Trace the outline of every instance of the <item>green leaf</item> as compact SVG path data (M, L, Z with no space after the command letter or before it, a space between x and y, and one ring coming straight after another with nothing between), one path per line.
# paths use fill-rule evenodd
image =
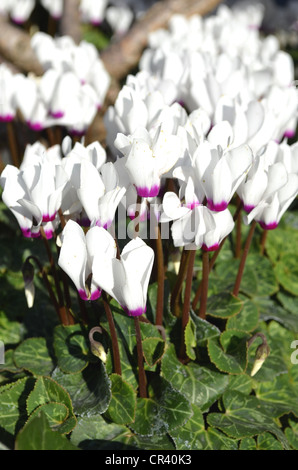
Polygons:
M14 358L14 350L10 349L5 351L5 364L0 364L0 373L4 371L6 371L16 374L14 373L18 373L22 372L22 369L20 369L15 365Z
M169 382L163 378L159 377L153 379L150 385L152 392L152 398L138 398L135 419L134 423L131 426L136 433L145 436L159 435L166 433L182 425L191 417L192 413L191 406L189 402L183 395L173 388Z
M220 294L211 296L208 300L207 305L207 314L214 317L226 319L238 314L241 310L243 306L243 302L238 298L233 295L229 292L223 292Z
M279 282L283 287L287 291L294 295L298 296L298 268L297 257L290 253L285 253L280 259L277 263L274 269L275 274Z
M176 430L171 432L171 436L174 441L177 450L186 450L190 451L195 450L237 450L237 441L229 438L219 431L213 428L209 428L206 432L203 415L199 408L192 404L193 415L187 422L185 425Z
M229 390L234 390L244 394L249 395L253 387L253 379L249 376L245 374L246 375L229 375Z
M197 345L201 347L206 347L208 339L215 338L219 336L220 334L220 330L214 325L206 320L199 317L191 310L190 314L193 322L195 326L195 334Z
M197 344L196 339L196 328L195 324L192 320L191 318L190 318L186 326L184 334L184 338L187 356L194 361L196 358L195 348Z
M77 324L69 326L58 325L55 329L54 334L54 348L58 363L58 365L65 373L76 373L81 371L88 365L89 353L89 349L84 332L82 330L81 326Z
M67 408L69 413L67 418L65 422L59 427L59 432L64 433L68 433L72 431L76 424L76 420L75 416L73 412L73 408L71 400L69 395L65 389L55 381L51 378L47 377L41 377L37 379L37 380L34 388L28 397L27 402L27 411L29 415L36 410L39 406L53 402L58 403L64 404Z
M95 364L91 364L81 372L74 374L66 374L58 368L56 368L51 377L64 388L69 394L75 414L81 416L91 416L95 414L104 413L108 408L111 398L111 382L106 372L104 364L100 360Z
M284 414L292 412L298 418L298 373L297 375L294 370L291 374L282 374L269 381L259 383L256 388L256 395L269 414L274 417L279 417Z
M15 349L14 356L14 361L17 367L26 369L34 375L50 375L54 367L53 362L48 350L47 344L45 338L29 338L24 341Z
M54 402L52 403L47 403L40 406L33 411L30 416L28 420L29 421L33 419L42 412L44 413L48 420L48 422L52 430L58 429L66 420L69 414L69 411L66 405L59 403Z
M11 344L9 345L18 344L22 339L23 330L23 326L20 322L9 320L4 312L0 311L0 341L4 342L6 344Z
M266 433L259 435L257 441L257 450L283 450L283 446L282 445L274 436L267 432Z
M251 437L245 437L247 438L243 438L240 443L239 450L248 451L257 450L257 445L255 439Z
M109 407L106 413L107 417L112 421L117 424L128 424L133 422L135 418L136 400L136 394L133 388L127 383L122 379L122 377L116 374L112 374L110 377L111 383L111 391L112 395Z
M151 367L155 366L161 359L164 353L165 349L165 341L160 337L148 337L150 338L146 338L142 341L144 358L147 364Z
M285 434L290 444L293 449L298 450L298 423L291 420L289 420L290 427L287 427L285 430Z
M19 430L21 426L25 424L28 416L26 408L26 399L33 387L35 382L34 378L25 377L13 383L0 387L0 427L13 435L17 431Z
M78 423L71 436L71 442L84 450L135 450L139 449L146 450L175 450L172 442L167 435L144 437L134 434L131 430L124 426L113 423L108 423L100 416L89 417L79 418Z
M15 450L80 450L75 446L64 436L52 430L44 413L41 412L27 423L17 436L15 446Z
M266 242L266 251L270 259L275 263L282 257L289 254L290 255L296 256L296 247L298 243L298 234L297 230L285 230L281 227L277 227L279 229L275 230L268 231Z
M232 374L242 374L245 372L247 365L247 342L248 336L246 332L230 329L232 330L227 330L221 334L220 338L214 339L208 341L208 352L210 359L220 371Z
M203 411L207 410L221 395L226 390L229 381L228 376L225 375L194 363L190 363L186 366L181 363L177 358L175 353L174 346L170 345L167 349L162 361L162 376L166 378L172 385L177 390L181 393L192 403L199 407Z
M232 391L226 391L223 396L223 404L225 409L225 413L210 413L207 418L207 420L210 425L218 428L224 432L230 437L240 439L247 437L252 437L265 432L269 432L275 435L282 444L285 449L289 449L289 444L284 434L274 421L272 417L268 416L263 410L260 402L256 397L244 395L238 392Z
M288 329L298 333L298 315L284 308L279 305L274 301L269 298L256 298L252 301L254 301L260 312L260 319L264 321L274 320L285 326ZM277 297L280 301L280 292ZM283 301L285 298L283 296Z
M174 430L170 433L173 440L174 440L175 444L177 450L202 450L204 447L205 429L203 415L200 409L196 406L192 405L193 414L186 424L178 429Z
M233 317L228 319L226 327L228 329L234 329L248 332L252 331L257 327L259 319L259 312L257 307L252 301L245 297L239 294L239 298L243 301L243 307L241 311L237 315Z

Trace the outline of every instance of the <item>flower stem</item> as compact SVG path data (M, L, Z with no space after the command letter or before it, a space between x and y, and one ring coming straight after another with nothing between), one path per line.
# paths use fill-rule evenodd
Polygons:
M64 304L64 300L59 278L51 248L44 231L43 226L41 226L40 231L47 253L49 261L55 284L61 318L62 318L62 323L65 325L73 324L73 316L69 313L68 308L65 308Z
M260 251L261 255L263 255L265 251L265 247L268 233L268 230L264 229L261 237L261 242Z
M222 248L225 242L228 237L225 237L220 244L218 248L213 254L212 258L209 261L209 273L210 273ZM192 302L192 306L193 310L195 310L200 299L202 291L202 281L199 285L194 298ZM237 207L234 215L233 218L234 221L238 220L243 205L242 201L240 201Z
M27 262L31 260L35 262L39 269L39 271L42 276L44 284L48 291L49 295L57 314L60 321L62 322L59 305L53 290L49 281L46 273L43 266L42 265L38 258L33 255L31 255L27 258Z
M199 317L203 319L207 318L206 317L207 303L208 293L209 273L210 273L209 260L209 255L208 251L203 251L202 258L203 269L202 272L202 287L199 312Z
M160 228L157 222L157 234L156 243L157 265L157 294L156 317L156 325L162 326L163 321L164 296L164 280L165 276L164 271L164 262L163 249Z
M241 214L242 204L240 198L238 197L239 203L238 201L239 214L237 214L236 227L236 239L235 254L235 258L238 259L239 259L241 255L242 241L242 221L240 216L239 218L240 212Z
M115 373L121 376L122 372L121 369L121 365L119 347L117 334L113 317L111 309L108 300L106 292L103 291L102 294L103 303L105 311L109 325L109 331L110 329L112 347L113 355L114 367Z
M139 383L139 387L140 397L143 398L147 398L147 381L144 367L143 352L141 334L140 326L138 317L134 317L135 330L136 334L137 348L138 363Z
M142 201L142 197L138 195L137 198L136 207L135 216L134 221L135 219L135 237L137 237L139 233L139 218L141 205Z
M234 286L233 293L233 295L237 297L239 293L240 286L244 270L247 257L249 251L253 236L256 226L256 222L257 221L253 220L247 237L240 262L236 279Z
M7 133L9 144L10 151L13 164L18 168L20 164L18 152L16 141L16 137L14 127L14 125L12 121L6 122L7 126Z
M180 353L180 358L183 359L186 357L185 347L185 343L184 339L185 329L188 323L190 314L190 308L191 294L193 275L193 271L195 258L196 254L196 250L187 250L190 251L188 259L188 263L186 277L186 281L184 299L182 315L181 331L182 333Z
M181 258L178 275L177 279L172 292L170 304L171 306L171 312L177 317L178 317L180 312L179 305L179 298L181 293L184 280L186 275L189 258L190 254L190 250L186 250L184 249L182 253Z

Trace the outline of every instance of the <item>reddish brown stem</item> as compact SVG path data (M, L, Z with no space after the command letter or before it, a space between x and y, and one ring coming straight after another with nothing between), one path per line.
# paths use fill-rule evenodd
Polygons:
M147 381L144 367L143 352L141 333L139 321L139 317L134 317L135 330L136 334L137 348L138 366L139 382L139 387L140 397L143 398L147 398Z
M156 325L162 326L163 320L164 296L164 280L165 276L164 269L164 261L162 241L161 237L160 228L157 223L157 237L156 241L157 275L157 294L156 317Z
M253 236L256 226L256 222L257 221L253 220L247 237L240 262L236 279L234 286L233 293L234 296L238 296L242 278L248 253L249 251Z
M105 311L109 325L109 331L110 329L112 347L113 355L114 369L116 374L120 375L122 374L119 347L117 334L114 321L113 316L108 300L106 293L103 290L102 294L102 298Z
M188 264L187 268L186 281L184 297L183 309L182 314L181 333L182 333L180 353L180 359L185 359L186 357L185 347L185 343L184 339L185 329L188 323L190 314L190 309L191 295L193 275L194 263L196 254L196 250L188 250L190 251Z
M206 317L207 303L208 293L209 275L210 271L209 260L209 252L207 251L203 251L202 258L202 263L203 267L202 272L202 285L201 298L199 312L199 317L205 319Z

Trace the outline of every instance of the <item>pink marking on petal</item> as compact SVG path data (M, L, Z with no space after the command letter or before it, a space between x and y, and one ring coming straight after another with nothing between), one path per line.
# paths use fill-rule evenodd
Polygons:
M123 310L129 315L127 316L134 316L132 317L140 316L145 313L146 313L146 306L144 309L141 307L131 310L127 308L129 307L123 306L122 305Z
M213 251L217 251L219 247L219 245L220 244L216 243L215 244L208 247L206 244L203 244L201 248L205 251L209 252Z
M65 114L64 111L53 111L55 112L50 111L50 116L54 118L54 119L58 119L64 117Z
M15 116L11 114L6 114L8 115L3 115L1 116L0 114L0 122L9 122L13 121Z
M244 211L248 213L249 213L256 207L253 205L248 205L244 204L243 207Z
M190 203L188 203L187 202L186 207L191 210L192 210L196 207L200 206L200 205L199 201L194 201Z
M85 291L86 290L80 289L78 291L79 295L82 300L87 301L89 300L87 295Z
M228 202L224 201L223 201L219 203L214 203L213 200L209 199L207 199L207 207L211 210L218 212L224 211L228 206Z
M31 237L35 239L36 238L40 238L41 236L40 231L36 232L32 232L31 234Z
M289 138L293 138L295 135L295 131L291 129L289 129L285 131L284 136L285 137Z
M258 221L260 226L262 226L260 227L266 230L272 230L277 228L278 226L278 222L274 222L267 224L266 223L262 221Z
M39 132L37 131L42 131L44 128L43 124L41 123L36 122L36 123L29 121L27 121L27 125L30 126L28 127L34 131Z
M31 230L27 228L21 228L22 233L24 237L29 238L31 238Z
M42 220L44 222L49 222L55 220L57 212L55 212L55 213L51 215L47 214L44 214Z
M49 239L53 238L53 233L54 233L52 229L48 229L44 230L46 238Z
M83 137L85 135L86 131L86 129L82 130L71 129L70 131L69 131L72 136L77 137Z
M101 289L96 289L98 290L93 291L91 294L90 300L93 301L98 299L101 295L102 291Z
M155 197L159 194L160 186L161 185L154 185L151 187L136 187L137 191L137 194L141 197Z

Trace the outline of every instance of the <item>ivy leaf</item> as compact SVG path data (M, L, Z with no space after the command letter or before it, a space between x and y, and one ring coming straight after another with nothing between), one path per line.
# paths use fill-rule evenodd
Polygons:
M76 419L74 414L73 409L72 403L69 395L65 389L55 381L51 378L47 377L39 377L36 382L34 388L29 395L27 399L27 411L29 415L42 405L53 402L58 403L62 403L67 407L68 411L68 416L66 420L59 428L59 430L62 434L71 432L76 424Z
M290 444L293 449L298 450L298 423L293 421L294 420L289 420L289 422L290 426L285 429L285 434Z
M67 326L59 325L55 328L54 335L54 348L58 363L58 365L65 373L74 373L82 371L88 364L89 347L88 347L85 335L80 325L79 324Z
M149 367L154 367L161 359L164 353L165 349L165 341L160 337L148 337L150 338L146 338L142 341L144 358Z
M220 338L214 339L208 341L208 352L210 359L220 371L232 374L242 374L245 372L247 365L247 342L248 336L246 332L230 329L232 330L227 330L221 334Z
M25 377L13 383L8 384L5 386L0 387L0 425L4 430L13 435L24 424L28 417L26 406L26 396L32 389L35 382L34 378Z
M66 374L58 368L56 368L51 377L66 390L70 397L75 414L81 416L91 416L95 414L104 413L108 408L111 398L111 382L106 372L104 364L100 360L95 364L91 364L81 372L74 374Z
M152 398L138 398L137 401L135 420L131 426L134 431L142 436L148 436L164 434L182 425L191 417L192 413L191 406L188 400L179 392L175 390L169 382L163 378L159 377L153 379L150 385L153 389Z
M32 373L34 375L50 375L54 367L53 362L48 350L47 344L45 338L29 338L24 341L15 349L14 354L14 361L17 367L25 369Z
M228 329L234 329L243 331L248 332L253 331L257 327L259 319L259 314L258 307L251 300L247 298L240 294L239 297L243 302L243 307L237 315L232 317L228 319L226 327Z
M64 436L52 430L49 424L46 416L43 412L39 412L39 414L29 421L17 435L15 446L15 450L80 450L75 446Z
M196 358L195 348L197 344L196 339L196 326L192 319L190 318L186 326L184 333L184 338L187 356L194 361Z
M243 302L238 298L229 292L223 292L220 294L211 296L208 300L207 305L207 314L215 317L220 318L227 319L236 315L240 312L243 306Z
M279 282L283 287L286 291L298 297L298 271L297 258L291 253L285 253L280 259L275 266L274 269L275 274Z
M101 415L89 417L79 418L78 423L71 436L71 442L75 445L84 450L136 450L140 449L145 450L175 450L172 440L166 435L143 437L135 434L125 426L113 423L106 422Z
M262 408L260 401L256 397L244 395L238 392L232 391L226 391L223 396L223 404L225 409L225 413L210 413L207 418L208 423L212 426L217 427L230 437L240 439L247 437L252 437L265 432L269 432L275 435L282 444L285 449L289 450L289 444L284 434L274 421L273 418L266 414Z
M186 367L177 359L173 345L170 345L167 349L162 361L162 376L166 378L172 385L177 390L181 393L192 403L199 407L202 411L206 410L218 399L228 386L229 381L228 376L190 362Z
M109 406L107 410L106 415L110 420L117 424L128 424L133 422L135 418L136 400L136 394L133 388L127 383L122 379L122 377L116 374L113 374L109 377L111 381L111 400Z
M219 336L220 334L220 330L214 325L208 321L197 316L193 310L191 310L190 315L190 317L195 326L195 334L197 346L202 347L206 347L208 339L215 338Z

